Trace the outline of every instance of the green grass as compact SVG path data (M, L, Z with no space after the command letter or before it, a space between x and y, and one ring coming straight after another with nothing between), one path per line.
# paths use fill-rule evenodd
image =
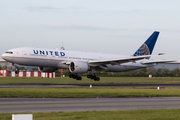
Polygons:
M33 113L33 120L179 120L180 118L180 109L171 109L167 110L163 109L159 109L157 110L139 110L121 111L94 111L76 112L64 112L40 113ZM0 114L0 120L12 120L12 114L8 113L6 114Z
M0 77L0 84L127 84L125 83L134 84L143 84L147 83L154 84L160 83L169 84L167 83L176 84L180 84L180 77L157 77L153 78L143 77L101 77L101 79L100 81L96 81L89 79L88 80L85 76L81 81L78 81L74 79L68 77L62 78L58 77L54 78L43 78L33 77L28 79L25 77Z
M145 89L142 87L119 87L121 88L113 87L112 88L108 87L101 88L97 87L89 88L90 87L85 87L83 88L0 88L0 98L19 98L17 97L26 98L44 98L42 97L49 98L87 98L106 97L150 97L148 96L155 97L180 97L180 89L179 87L173 88L175 87L166 87L166 89L164 90L158 90L154 87L146 87L146 89Z

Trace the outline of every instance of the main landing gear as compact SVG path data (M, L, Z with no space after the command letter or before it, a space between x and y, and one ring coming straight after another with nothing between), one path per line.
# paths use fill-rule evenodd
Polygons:
M94 79L94 81L99 81L101 79L98 77L94 74L95 75L87 75L87 78Z
M71 78L78 80L82 80L82 77L80 76L77 75L79 74L74 74L72 73L68 76ZM95 75L87 75L87 78L89 78L95 81L99 81L101 79L98 77L94 74Z
M72 74L72 73L68 76L71 78L78 80L82 80L82 77L78 76L78 74Z

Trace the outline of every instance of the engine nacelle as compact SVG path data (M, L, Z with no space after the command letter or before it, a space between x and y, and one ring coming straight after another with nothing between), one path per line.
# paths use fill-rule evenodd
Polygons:
M86 62L74 61L75 62L71 62L69 66L69 68L70 72L75 73L86 73L88 71L89 67L87 63Z
M57 69L58 68L48 67L38 67L39 71L49 73L55 72Z

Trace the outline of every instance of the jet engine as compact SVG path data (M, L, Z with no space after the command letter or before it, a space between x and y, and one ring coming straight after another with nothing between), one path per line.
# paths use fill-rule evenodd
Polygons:
M57 69L58 68L48 67L38 67L39 71L49 73L55 72Z
M87 63L86 62L74 61L75 62L71 62L69 66L69 68L70 72L75 73L86 73L88 71L89 67Z

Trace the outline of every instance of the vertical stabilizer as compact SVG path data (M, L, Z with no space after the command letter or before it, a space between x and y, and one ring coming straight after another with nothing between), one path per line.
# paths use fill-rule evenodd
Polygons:
M153 50L159 34L159 32L155 31L141 46L133 55L134 56L149 55L151 55Z

